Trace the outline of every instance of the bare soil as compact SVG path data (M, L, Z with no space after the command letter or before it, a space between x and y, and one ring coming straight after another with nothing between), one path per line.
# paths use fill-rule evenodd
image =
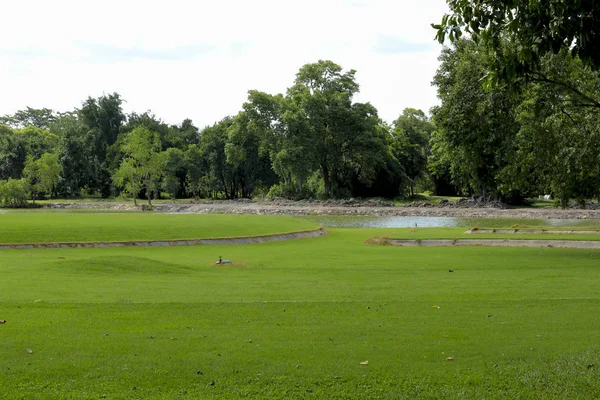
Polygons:
M452 217L541 219L600 219L600 210L594 209L577 209L573 208L563 209L549 207L543 208L512 208L497 203L485 204L472 203L468 201L448 202L436 206L425 203L414 203L404 206L396 206L384 201L361 202L350 200L318 201L295 201L283 200L267 201L233 200L231 201L197 201L186 203L160 203L153 205L153 211L164 213L180 213L201 214L214 213L237 214L301 215L348 215ZM117 203L101 202L95 203L61 202L44 205L50 208L75 209L115 210L131 211L142 210L142 205L135 206L130 203Z

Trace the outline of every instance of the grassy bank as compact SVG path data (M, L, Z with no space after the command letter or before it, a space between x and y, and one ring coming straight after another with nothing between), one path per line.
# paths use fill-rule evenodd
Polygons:
M317 224L286 216L232 215L207 214L203 215L183 215L128 213L119 214L111 213L104 214L92 213L33 213L14 213L0 214L0 243L28 243L73 242L140 240L191 239L252 236L308 230L317 228Z

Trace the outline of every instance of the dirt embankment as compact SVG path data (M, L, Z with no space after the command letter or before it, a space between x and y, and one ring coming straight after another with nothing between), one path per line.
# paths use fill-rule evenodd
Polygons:
M66 242L44 243L28 243L0 244L0 250L11 249L36 249L59 248L101 248L124 247L161 247L184 246L211 245L230 245L249 244L291 240L323 236L328 233L325 229L320 228L314 230L256 236L204 239L157 240L149 241L126 241L104 242Z
M382 201L361 202L350 200L318 201L296 201L282 200L266 201L234 200L232 201L199 201L187 203L158 203L153 206L153 211L165 213L179 213L202 214L213 213L244 214L293 215L358 215L381 216L416 216L439 217L511 218L550 219L600 219L600 210L592 209L583 209L529 208L510 208L497 203L480 204L469 200L460 200L456 202L445 202L436 206L425 203L414 202L404 206L394 206L390 203ZM124 203L103 202L93 203L64 203L51 203L45 206L51 208L76 209L114 210L132 211L141 210L142 206Z

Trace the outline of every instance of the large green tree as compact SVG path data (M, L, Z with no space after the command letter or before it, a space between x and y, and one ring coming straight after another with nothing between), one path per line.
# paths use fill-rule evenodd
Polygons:
M304 65L297 73L295 83L288 91L288 97L308 121L307 127L313 154L320 168L325 196L351 194L352 179L356 177L363 182L373 181L377 168L384 164L385 140L378 129L379 119L376 109L371 104L352 103L353 97L359 90L359 86L355 79L355 70L345 71L338 65L330 61L321 60L316 63Z
M498 197L500 184L498 174L510 163L510 155L515 152L514 139L519 129L514 111L520 100L519 93L500 87L484 90L481 79L485 76L488 50L472 41L464 39L456 42L452 48L445 48L440 57L441 64L432 82L437 86L441 105L434 109L433 116L436 128L432 141L431 167L434 175L443 174L446 167L449 169L454 184L465 192L482 197Z
M502 41L507 39L516 45L517 62L526 70L536 66L547 53L556 53L564 49L569 49L573 55L579 56L585 63L596 67L600 66L600 4L594 0L575 0L571 1L555 0L447 0L451 12L444 16L440 24L432 25L438 30L437 37L442 43L447 36L452 40L458 39L466 32L476 41L480 41L486 46L492 49L497 59L502 59Z
M440 24L432 24L437 31L437 38L442 44L447 37L452 41L458 41L465 32L474 40L489 50L487 82L493 85L502 80L520 84L521 78L531 81L544 82L561 88L581 106L600 108L600 99L596 92L586 92L581 90L577 80L567 79L560 80L547 75L542 67L544 57L562 52L568 52L571 57L579 58L585 65L597 70L600 66L600 4L595 0L512 0L506 1L484 0L447 0L451 12L444 16Z

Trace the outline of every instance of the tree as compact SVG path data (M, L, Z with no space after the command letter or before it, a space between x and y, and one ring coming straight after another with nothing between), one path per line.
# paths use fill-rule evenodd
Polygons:
M62 170L62 178L59 187L59 193L66 196L76 196L80 194L82 189L88 189L98 186L98 181L101 168L98 158L94 153L95 137L92 131L87 128L78 118L76 114L62 114L51 126L50 130L59 137L57 152Z
M114 93L101 96L97 99L90 97L84 102L79 112L82 121L89 129L93 129L97 133L96 138L96 154L101 162L104 162L107 147L108 147L116 142L120 128L126 119L122 109L122 105L123 101L118 93Z
M120 187L123 188L126 193L130 194L133 198L134 205L138 205L136 200L137 196L141 189L142 179L141 171L137 166L135 160L131 158L127 158L122 160L119 168L113 173L112 178L115 184Z
M501 59L502 40L507 38L517 46L517 60L524 70L530 69L538 64L543 56L549 53L557 53L564 48L580 58L588 65L600 67L600 27L597 22L600 18L600 5L594 0L563 1L559 0L510 0L506 1L484 0L447 0L451 13L444 16L440 25L431 24L437 31L437 39L443 43L446 37L453 41L460 39L463 32L470 34L475 41L481 41L483 45L492 49L497 57ZM509 68L506 73L520 72Z
M51 124L56 120L56 115L53 110L45 108L41 109L36 109L28 107L24 110L18 110L15 114L2 117L0 117L0 123L6 124L11 126L14 128L23 128L29 126L31 126L42 129L48 129Z
M313 146L308 120L303 112L290 98L279 95L272 96L266 93L255 91L249 91L248 100L243 106L249 121L249 127L260 139L260 151L268 153L272 169L283 182L283 195L290 194L302 195L303 187L308 178L318 166L314 155Z
M523 101L515 110L520 129L516 139L518 150L513 156L503 177L504 184L514 187L532 187L539 193L552 193L565 207L571 197L581 201L600 195L600 110L578 106L574 101L568 101L562 88L543 82L533 82L528 85ZM539 68L546 74L573 81L578 81L580 86L591 92L600 88L600 74L585 67L581 61L564 54L545 56Z
M208 168L203 152L198 144L191 144L184 154L184 160L187 172L186 173L186 189L192 196L196 198L200 197L201 191L206 188L203 182L203 178L205 178Z
M384 138L379 135L377 110L370 104L352 103L352 98L360 89L355 80L355 70L344 72L340 66L330 61L321 61L303 66L297 74L295 83L288 91L288 97L308 121L308 130L313 153L320 168L323 181L325 195L342 195L350 191L353 175L366 182L374 179L376 169L383 164L385 149Z
M27 183L25 179L15 179L9 178L8 180L0 181L0 199L3 205L7 207L21 207L27 204Z
M600 18L600 5L594 0L565 1L561 0L512 0L506 1L484 0L447 0L451 13L444 16L440 25L431 24L437 31L436 39L442 44L447 36L452 41L458 41L465 32L475 41L492 52L488 61L489 71L487 76L489 84L496 85L500 80L520 82L518 77L524 77L528 80L541 81L563 88L582 106L600 108L600 100L595 92L588 93L580 91L575 81L554 79L543 74L540 68L545 56L567 51L570 56L580 58L586 66L596 69L600 67L600 26L597 22Z
M433 82L437 87L441 105L433 110L433 118L437 129L433 136L432 155L431 159L434 174L443 172L446 166L449 170L454 184L465 192L482 197L500 197L498 174L509 162L509 156L515 152L514 139L519 129L519 125L515 120L514 110L520 100L519 93L498 86L485 91L481 81L485 74L488 55L487 49L469 40L464 39L455 43L453 48L445 48L439 58L441 63Z
M133 191L135 187L145 188L149 205L151 206L152 193L157 191L160 180L163 173L165 160L163 155L160 154L161 144L157 133L153 132L140 125L128 134L123 145L123 151L127 158L121 162L121 166L115 175L113 175L113 181L123 183L128 182L129 188ZM138 182L132 182L135 178Z
M170 195L173 200L179 195L183 188L186 176L185 165L184 152L177 148L168 148L164 153L164 169L163 180L161 185L162 189Z
M261 150L261 140L259 134L255 129L246 112L240 112L233 120L232 126L228 129L228 138L225 148L225 153L227 162L233 170L240 197L249 198L259 186L267 188L273 184L275 180L274 174L271 168L267 152Z
M409 184L410 194L414 196L414 187L416 182L420 179L424 178L427 172L427 162L429 150L429 140L434 129L433 125L423 111L412 108L405 108L401 116L393 123L392 137L393 139L391 146L394 156L401 164L405 175Z
M37 160L30 156L28 157L23 174L28 181L34 203L38 193L43 192L51 195L53 192L60 179L61 167L58 161L58 155L53 153L45 153Z
M233 123L233 118L227 117L210 127L205 128L202 132L199 146L200 154L200 158L205 160L206 164L206 173L203 178L203 185L214 198L219 193L223 193L226 198L231 199L236 198L239 189L233 168L227 161L225 149L228 139L228 132Z

